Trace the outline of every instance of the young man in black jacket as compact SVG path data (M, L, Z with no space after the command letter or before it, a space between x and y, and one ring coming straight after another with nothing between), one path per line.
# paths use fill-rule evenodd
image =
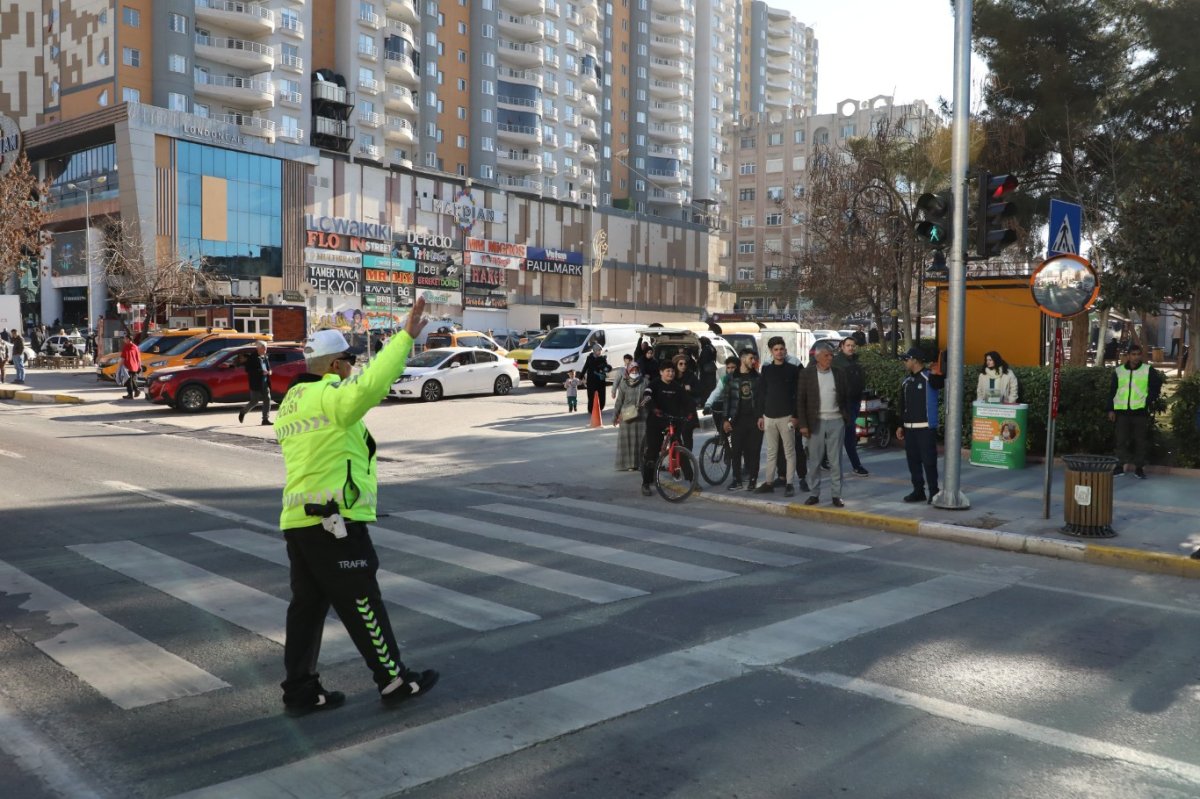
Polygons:
M781 442L787 466L785 496L794 496L795 490L793 483L796 473L795 414L799 368L787 362L787 349L782 337L776 336L767 341L773 360L762 367L756 404L759 417L758 429L764 432L767 442L767 456L766 475L774 475ZM774 489L771 482L765 482L756 489L756 493L771 493Z
M743 350L738 370L725 378L723 404L723 431L731 435L731 457L733 472L733 481L727 489L734 490L741 488L744 476L747 490L756 490L763 433L758 427L757 396L759 389L759 374L756 369L758 358L753 349L747 348Z
M866 385L865 373L858 359L857 350L858 345L857 334L842 340L838 353L834 355L833 367L841 370L845 376L847 389L844 399L848 416L844 434L844 447L854 473L863 476L869 475L869 471L862 465L858 452L856 421Z
M650 383L643 393L642 406L648 409L646 428L641 491L643 495L650 496L663 439L671 417L675 417L676 432L682 436L683 430L696 419L696 410L693 398L681 384L675 380L675 365L664 360L660 369L660 378ZM685 477L690 480L693 475L685 473L690 469L690 464L684 460Z

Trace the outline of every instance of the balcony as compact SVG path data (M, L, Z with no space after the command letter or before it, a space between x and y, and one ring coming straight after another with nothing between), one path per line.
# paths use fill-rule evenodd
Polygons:
M540 66L543 62L543 48L539 45L534 45L497 38L497 51L501 58L509 62L519 64L527 67Z
M598 0L580 0L575 3L576 7L583 16L594 18L599 15L600 10Z
M663 102L655 101L650 104L650 114L653 118L670 121L681 121L687 118L687 107L681 103Z
M376 95L382 90L383 85L381 81L371 78L360 78L357 83L357 87L359 91L367 94Z
M651 58L651 69L655 74L673 77L684 77L689 74L687 65L681 59L670 59L658 57Z
M411 144L415 142L415 129L412 123L405 118L389 115L387 118L387 123L385 131L385 137L390 141L394 141Z
M333 83L318 80L311 83L313 104L326 103L341 106L353 106L354 102L352 93L347 92L345 88Z
M209 75L204 73L197 73L194 90L196 94L216 99L226 103L253 109L262 109L274 107L275 88L269 81L247 78Z
M321 117L314 117L314 138L323 137L330 139L344 141L352 140L355 134L354 127L343 121Z
M303 73L304 69L304 62L302 57L288 54L279 56L279 68L298 73Z
M692 0L652 0L651 5L653 11L668 14L692 14L694 7Z
M358 17L360 25L371 30L379 30L382 26L382 18L376 12L365 10L360 10Z
M769 56L777 56L784 57L784 60L790 60L792 54L790 44L790 40L786 37L782 40L769 36L767 43L767 51Z
M544 38L544 23L536 18L528 16L518 16L510 13L500 12L498 16L498 26L501 32L517 40L526 42L539 41Z
M597 141L601 140L598 128L594 120L585 118L579 120L579 129L583 138Z
M585 144L580 147L579 154L581 162L588 164L595 164L597 161L597 152L595 147L590 144Z
M519 14L538 15L543 14L545 10L542 0L505 0L504 5L505 10ZM551 0L546 0L546 7L550 4Z
M505 123L497 123L497 138L504 141L525 145L536 145L542 143L542 132L540 127L520 125Z
M497 105L503 106L512 110L527 112L532 109L536 112L539 107L538 102L532 99L515 97L504 95L497 95L496 98Z
M665 34L677 34L690 33L692 29L692 25L691 20L681 15L675 14L651 13L651 26L654 31Z
M389 84L387 92L385 96L385 107L390 110L398 111L408 113L417 113L413 92L406 87L394 84Z
M595 174L594 170L586 168L581 169L581 182L586 185L592 185L595 181Z
M194 11L197 23L207 23L248 35L258 36L273 33L275 29L275 17L274 12L256 3L239 2L238 0L195 0Z
M656 123L651 123L648 129L650 136L657 139L674 142L684 141L684 130L682 126L672 124Z
M580 173L580 167L573 165L563 167L563 173L564 177L570 180L577 180Z
M372 63L377 60L379 55L379 47L373 44L360 43L357 51L358 57Z
M557 162L552 159L543 159L542 168L543 174L550 175L555 175L558 173L559 169Z
M417 41L413 28L405 22L388 17L386 33L406 40L415 45Z
M681 170L648 169L647 174L655 184L671 186L674 185L681 185L683 182L683 174Z
M381 161L383 152L381 147L377 145L365 142L359 142L355 149L357 155L364 158L375 161Z
M557 17L561 16L561 7L557 0L544 0L544 15Z
M293 92L280 89L277 98L279 104L282 105L297 108L301 106L303 101L303 95L299 92Z
M581 21L580 27L584 42L588 42L597 45L603 43L599 26L595 21Z
M394 165L410 169L414 167L408 150L398 148L393 148L390 157L393 164Z
M242 133L270 140L274 139L276 126L273 120L247 115L235 114L222 114L211 117L216 120L236 125Z
M383 115L377 112L361 111L357 117L358 125L371 128L377 128L381 126L384 120Z
M297 127L291 127L289 128L281 128L276 131L276 137L280 139L285 139L297 143L303 142L305 135L305 131Z
M577 105L582 114L589 116L596 117L600 117L600 109L594 95L587 94L582 96Z
M683 204L685 196L683 191L674 191L655 188L647 195L650 202L658 204L663 204L679 206Z
M539 155L527 152L519 152L515 150L497 150L497 167L515 172L533 173L542 171L542 161Z
M294 17L288 16L281 16L277 24L278 30L284 34L296 38L303 39L305 30L303 23ZM282 133L277 135L283 135Z
M559 112L556 106L552 105L543 106L543 117L548 120L554 122L559 122Z
M256 42L233 38L195 35L195 53L197 57L218 62L241 69L257 71L274 69L275 63L275 51L273 47Z
M549 78L544 81L544 86L543 88L544 92L551 94L558 94L560 90L560 86L557 80L553 78Z
M498 186L503 189L536 194L540 196L543 191L543 186L541 182L536 180L508 175L500 174L497 177Z
M386 9L387 13L403 21L411 24L415 24L419 23L419 16L415 5L414 0L389 0L386 4Z
M411 56L407 54L387 51L385 61L385 71L388 77L400 80L407 84L414 86L419 85L420 79L414 62Z
M542 75L531 70L520 70L502 66L497 68L497 76L499 80L533 86L539 88L543 88L544 80Z
M683 37L656 34L651 37L650 44L652 51L666 57L674 57L678 58L686 55L690 49L689 43Z
M654 156L681 159L688 159L689 157L685 148L672 145L650 144L647 149L648 154Z
M580 77L582 91L589 92L599 93L601 89L600 83L594 70L585 70Z
M656 79L650 81L650 93L668 99L681 98L686 96L687 91L686 86L682 82Z

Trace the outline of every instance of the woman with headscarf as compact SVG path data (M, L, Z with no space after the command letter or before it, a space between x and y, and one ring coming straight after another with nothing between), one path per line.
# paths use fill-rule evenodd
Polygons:
M613 425L619 427L618 444L615 463L615 468L619 471L639 471L641 467L646 411L639 406L647 383L641 374L639 366L633 364L625 373L624 377L617 381Z
M588 414L592 415L594 403L599 403L599 409L602 413L605 407L607 375L612 369L599 343L595 343L580 370L580 376L584 379L588 396Z
M978 380L976 401L1012 404L1018 402L1018 382L1016 376L998 352L990 351L985 354L984 361Z
M658 371L651 342L639 338L637 346L635 350L635 361L638 365L644 378L648 381L658 374Z

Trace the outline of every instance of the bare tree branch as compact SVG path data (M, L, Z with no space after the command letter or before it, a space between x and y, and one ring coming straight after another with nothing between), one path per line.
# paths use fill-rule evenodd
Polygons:
M42 249L49 244L49 236L43 231L49 219L48 201L49 185L38 181L26 156L22 154L8 174L0 179L0 285L19 272L22 261L30 260L40 262Z
M153 323L168 306L201 304L216 296L216 279L203 260L194 261L172 251L155 253L148 261L139 223L133 220L113 221L104 228L103 272L109 293L117 302L128 305L145 304L145 322Z

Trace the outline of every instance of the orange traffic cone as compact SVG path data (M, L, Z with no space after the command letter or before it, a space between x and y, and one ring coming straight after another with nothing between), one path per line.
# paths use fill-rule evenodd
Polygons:
M601 427L602 423L600 407L599 396L592 396L592 410L590 427L593 428Z

